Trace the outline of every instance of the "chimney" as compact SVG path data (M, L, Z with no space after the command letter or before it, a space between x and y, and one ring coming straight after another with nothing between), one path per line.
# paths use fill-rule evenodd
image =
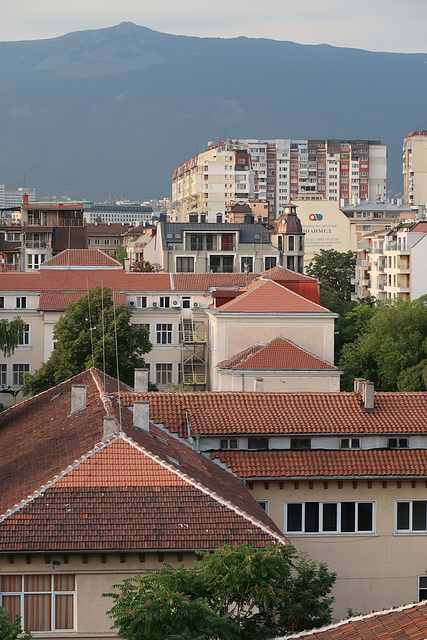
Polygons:
M354 392L360 392L362 395L363 391L363 385L365 381L365 379L363 378L355 378L354 381Z
M29 203L29 198L28 194L23 194L22 199L22 204L24 205Z
M149 432L149 401L134 401L133 406L133 423L135 428L142 431Z
M72 414L86 407L86 395L87 389L86 385L73 385L71 389L71 414Z
M115 421L114 416L105 416L103 422L104 430L103 439L109 438L110 437L114 435L115 431Z
M264 382L263 378L258 378L254 380L254 391L257 392L263 392L264 390Z
M148 390L148 376L149 372L148 368L136 368L134 371L134 391L147 392Z
M363 384L363 389L362 394L364 409L367 410L371 410L371 411L375 409L374 404L374 383L366 380Z

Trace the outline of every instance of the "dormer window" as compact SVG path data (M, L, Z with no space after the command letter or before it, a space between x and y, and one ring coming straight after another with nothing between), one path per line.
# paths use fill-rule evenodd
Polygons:
M340 448L343 449L360 449L360 439L358 438L342 438L340 441Z
M248 449L253 450L268 450L269 446L268 438L248 438Z
M407 449L408 447L408 439L406 438L389 438L388 441L388 448L391 449Z
M238 447L238 440L235 438L225 438L220 440L220 449L223 450L237 449Z
M294 450L310 450L311 448L311 439L309 438L291 438L291 449Z

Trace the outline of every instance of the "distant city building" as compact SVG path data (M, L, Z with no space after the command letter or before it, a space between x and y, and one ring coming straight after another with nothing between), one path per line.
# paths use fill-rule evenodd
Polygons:
M139 223L151 223L152 219L152 209L151 205L143 205L132 203L122 203L113 205L97 204L90 202L84 202L84 217L87 223L101 222L108 223L122 223L126 224L138 222Z
M403 164L404 186L404 200L406 205L410 207L427 206L427 130L422 131L413 131L409 133L403 144Z
M170 198L165 197L161 199L151 199L142 203L143 205L152 207L153 214L156 215L163 213L169 216L173 210L173 206L172 202Z
M223 213L229 204L249 200L269 202L269 221L270 225L280 215L285 204L295 199L338 201L341 206L368 200L386 200L387 147L379 141L365 140L342 140L240 139L216 144L209 143L209 149L183 164L174 171L172 183L172 198L176 208L176 220L186 221L191 212L206 212L208 222L215 221L217 213Z
M23 199L23 195L28 196L28 201L33 203L36 199L36 193L34 188L29 188L21 187L15 190L10 190L6 189L5 185L0 185L0 208L4 208L16 206L21 206Z

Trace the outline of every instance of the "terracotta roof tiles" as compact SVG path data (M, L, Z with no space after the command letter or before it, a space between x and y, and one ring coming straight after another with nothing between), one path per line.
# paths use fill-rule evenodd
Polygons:
M298 281L313 282L317 283L317 279L313 277L303 274L297 272L278 265L261 273L261 275L266 279L269 279L275 281Z
M88 266L108 267L112 268L116 267L123 269L121 263L98 249L66 249L49 260L42 264L42 269L49 267L75 267Z
M190 290L195 291L208 291L212 288L231 288L233 287L242 288L246 286L246 276L242 273L203 273L199 274L193 273L179 273L173 275L174 289L178 291L182 290L186 291ZM249 283L257 278L257 274L249 274Z
M273 370L277 371L292 370L337 370L337 367L304 349L282 336L278 336L267 344L257 344L224 361L219 363L218 367L222 369L249 370Z
M75 292L71 293L53 292L42 292L40 296L38 310L58 310L62 311L66 309L70 301L77 301L88 292ZM117 306L125 303L125 294L114 292L113 297Z

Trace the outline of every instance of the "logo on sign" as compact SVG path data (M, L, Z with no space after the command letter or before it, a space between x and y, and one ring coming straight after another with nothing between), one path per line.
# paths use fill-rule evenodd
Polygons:
M310 214L309 216L309 220L312 221L321 221L323 219L323 215L321 214Z

